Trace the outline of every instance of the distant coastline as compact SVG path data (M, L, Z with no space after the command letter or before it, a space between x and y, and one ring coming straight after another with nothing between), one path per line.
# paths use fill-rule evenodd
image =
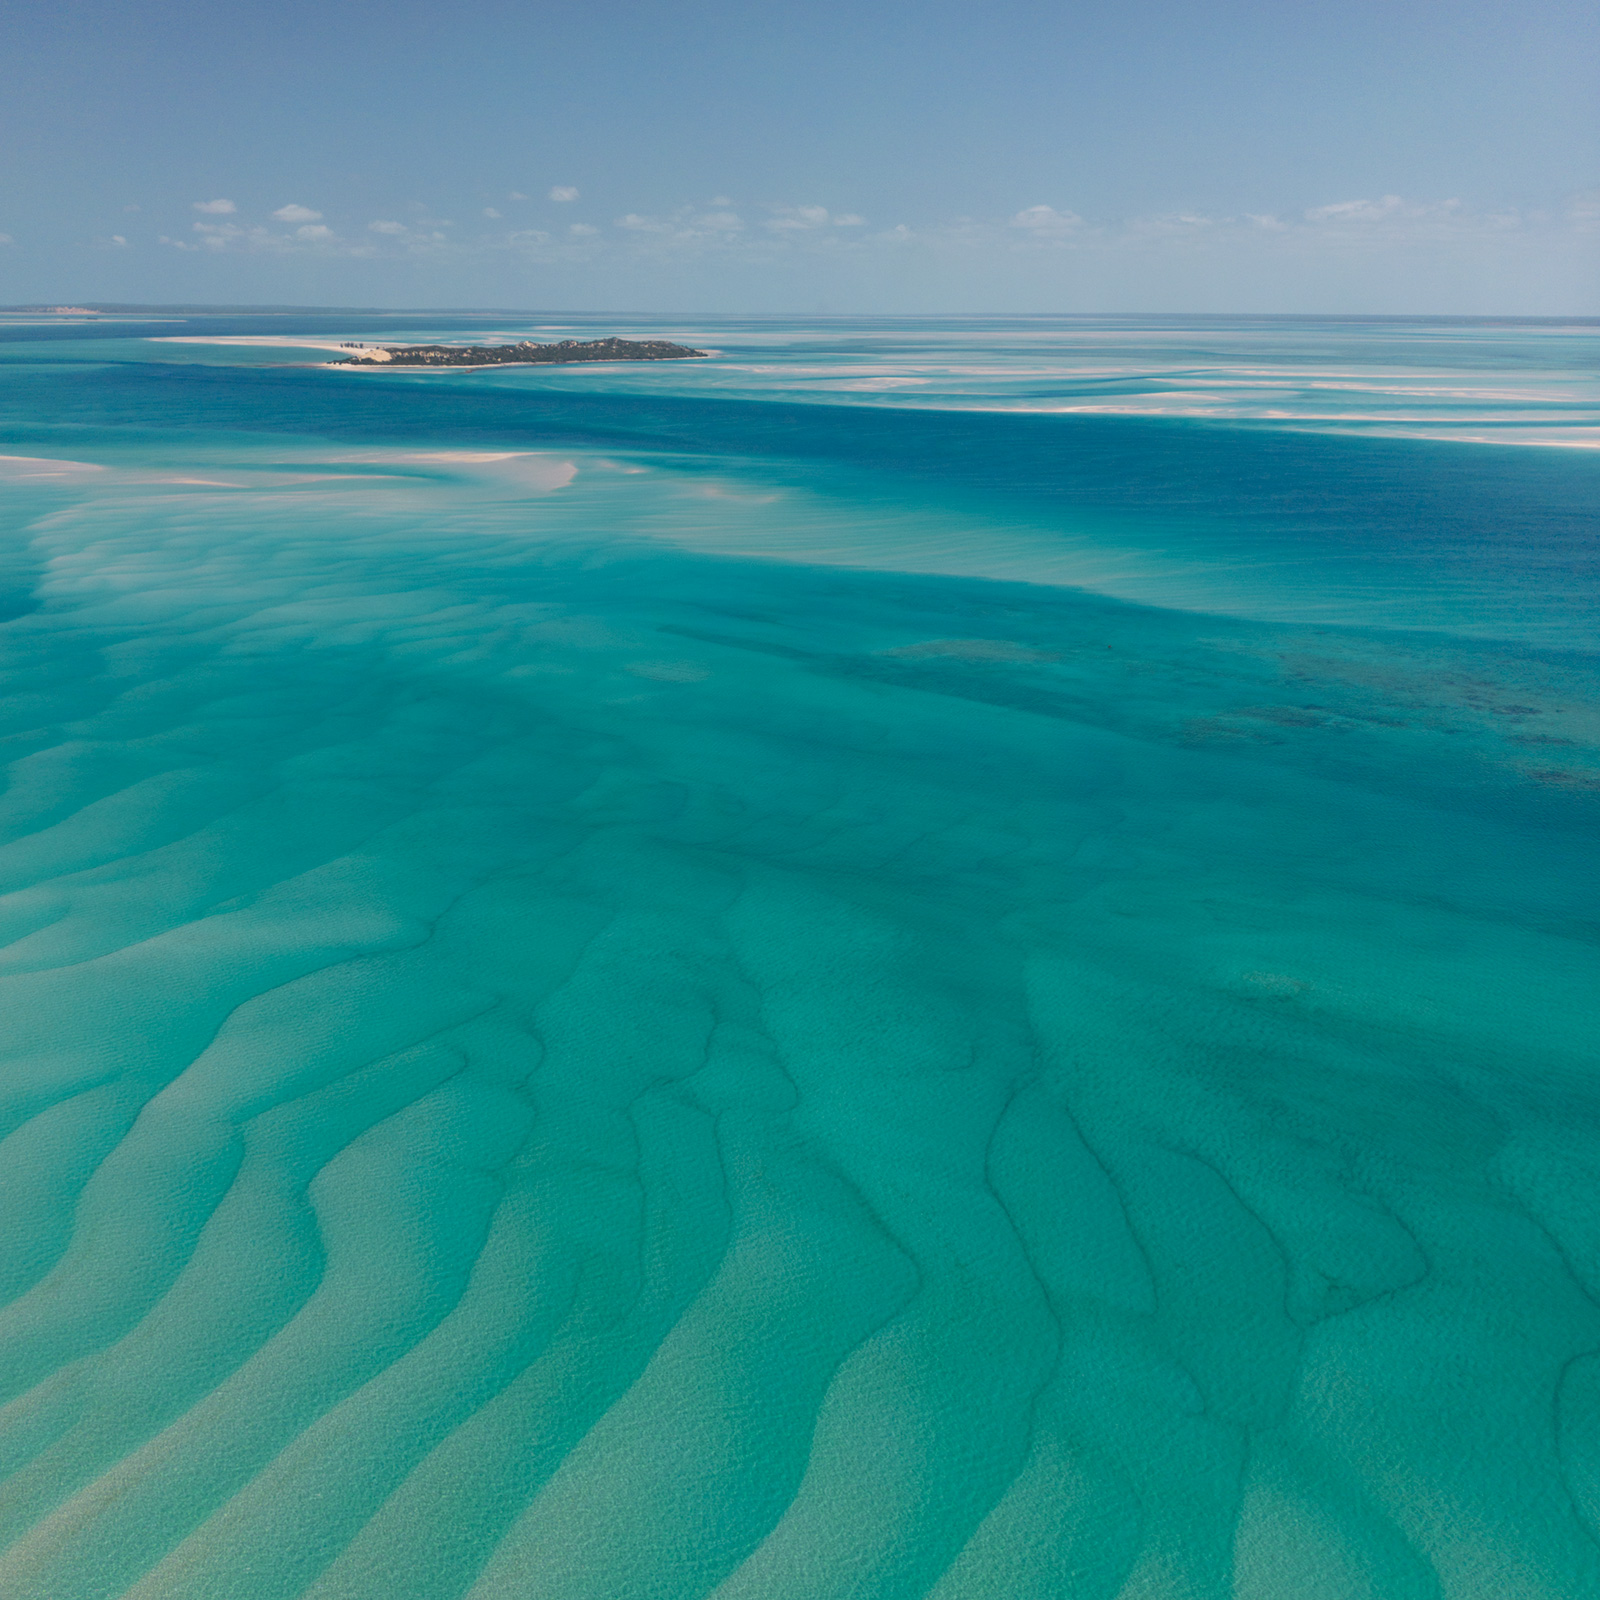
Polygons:
M331 365L419 367L475 367L495 365L556 364L602 361L648 361L705 358L709 353L665 341L638 341L614 338L583 341L567 340L548 345L527 341L504 345L346 346L356 352Z

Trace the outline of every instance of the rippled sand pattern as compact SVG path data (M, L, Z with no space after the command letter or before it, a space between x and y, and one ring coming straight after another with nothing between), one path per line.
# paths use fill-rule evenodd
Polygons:
M544 504L589 493L604 464L520 480L515 516L446 481L258 481L244 457L184 485L117 471L31 479L32 606L0 626L5 661L0 1106L0 1588L22 1600L1367 1600L1551 1600L1600 1592L1600 1211L1593 888L1595 695L1588 665L1524 651L1186 616L1019 585L815 569L538 537Z

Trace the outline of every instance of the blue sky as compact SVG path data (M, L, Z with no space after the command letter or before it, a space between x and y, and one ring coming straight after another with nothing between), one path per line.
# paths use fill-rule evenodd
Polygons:
M280 0L273 5L7 0L0 94L0 302L96 300L740 311L1159 310L1582 314L1600 311L1600 15L1592 0L1434 3L1125 0L1073 5L1026 0L741 4L712 0L569 0L561 5Z

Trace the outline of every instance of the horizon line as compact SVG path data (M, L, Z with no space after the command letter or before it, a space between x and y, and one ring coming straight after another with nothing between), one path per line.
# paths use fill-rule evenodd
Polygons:
M753 311L657 310L490 306L365 306L280 303L112 302L85 300L72 304L23 303L0 305L0 314L69 315L76 313L154 313L200 315L284 315L301 314L387 316L435 314L493 316L687 318L736 318L742 320L802 320L845 321L866 319L916 321L979 317L997 320L1029 320L1045 318L1145 318L1208 320L1497 323L1579 323L1600 325L1600 313L1559 314L1403 312L1310 312L1113 310L959 311Z

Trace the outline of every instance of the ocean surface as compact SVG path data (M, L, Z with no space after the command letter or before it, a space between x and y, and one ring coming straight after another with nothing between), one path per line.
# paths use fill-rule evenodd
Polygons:
M1600 1587L1600 323L1275 319L711 319L167 312L99 319L0 317L0 1218L0 1593L31 1600L1574 1600ZM716 352L707 362L414 372L331 368L341 341L666 337Z

